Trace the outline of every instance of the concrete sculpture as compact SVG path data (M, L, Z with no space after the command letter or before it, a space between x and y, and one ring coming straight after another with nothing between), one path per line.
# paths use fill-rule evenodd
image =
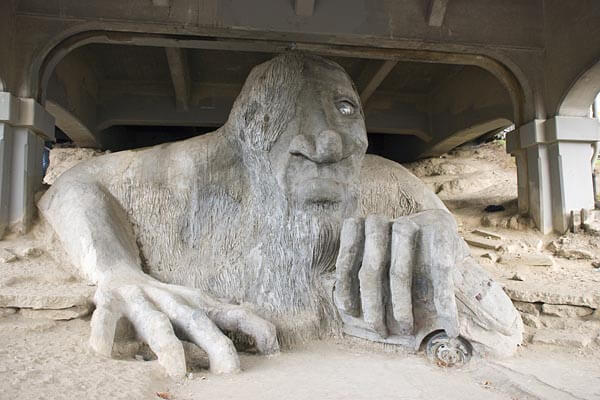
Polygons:
M239 370L239 360L232 340L223 333L233 331L250 338L260 353L269 354L295 342L341 332L378 341L418 346L427 335L435 356L452 364L471 350L485 354L510 355L522 340L521 318L499 286L472 260L453 219L436 196L399 164L374 156L365 156L367 138L360 100L348 75L339 65L319 57L292 53L281 55L252 69L225 125L211 134L145 149L110 154L84 162L63 174L37 204L43 217L51 224L72 261L89 281L97 285L90 343L96 352L110 357L118 320L127 318L170 375L180 376L186 373L184 351L178 336L197 344L207 352L212 372L223 373Z

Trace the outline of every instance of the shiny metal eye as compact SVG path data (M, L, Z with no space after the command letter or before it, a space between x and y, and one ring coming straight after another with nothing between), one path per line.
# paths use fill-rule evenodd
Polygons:
M355 110L355 109L354 105L347 101L339 101L341 102L337 102L336 106L339 112L343 115L348 116L354 114Z

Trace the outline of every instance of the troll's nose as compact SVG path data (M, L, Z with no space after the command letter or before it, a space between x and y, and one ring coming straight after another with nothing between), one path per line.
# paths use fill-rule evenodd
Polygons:
M317 163L333 163L342 160L342 140L339 134L333 130L325 130L314 137L314 143L304 135L298 135L291 141L289 151L293 154L301 155Z

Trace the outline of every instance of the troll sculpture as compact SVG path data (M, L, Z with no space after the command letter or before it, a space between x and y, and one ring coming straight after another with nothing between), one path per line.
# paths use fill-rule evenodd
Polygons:
M371 340L417 346L430 331L443 333L436 349L453 357L450 347L467 342L477 353L510 355L522 340L522 321L503 290L472 260L453 219L439 199L401 165L376 156L366 155L367 136L359 97L347 73L337 64L317 56L288 53L253 68L224 126L210 134L139 150L114 153L84 162L63 174L38 202L40 213L53 228L71 260L86 279L97 285L89 342L96 352L110 357L118 321L125 317L133 326L138 337L153 350L168 374L179 377L187 372L181 337L196 344L207 352L212 372L225 373L239 370L239 359L233 341L223 332L237 332L251 341L259 352L269 354L300 341L343 332Z

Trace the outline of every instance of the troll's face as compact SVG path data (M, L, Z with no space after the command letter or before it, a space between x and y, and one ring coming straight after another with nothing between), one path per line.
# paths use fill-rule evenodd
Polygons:
M367 144L365 125L359 97L348 75L339 65L319 57L296 54L288 54L276 58L255 68L250 75L234 107L230 121L238 125L237 140L241 140L244 157L250 168L262 165L258 170L273 177L277 187L269 189L279 192L291 208L312 214L325 213L330 216L341 217L348 215L355 206L359 172Z

